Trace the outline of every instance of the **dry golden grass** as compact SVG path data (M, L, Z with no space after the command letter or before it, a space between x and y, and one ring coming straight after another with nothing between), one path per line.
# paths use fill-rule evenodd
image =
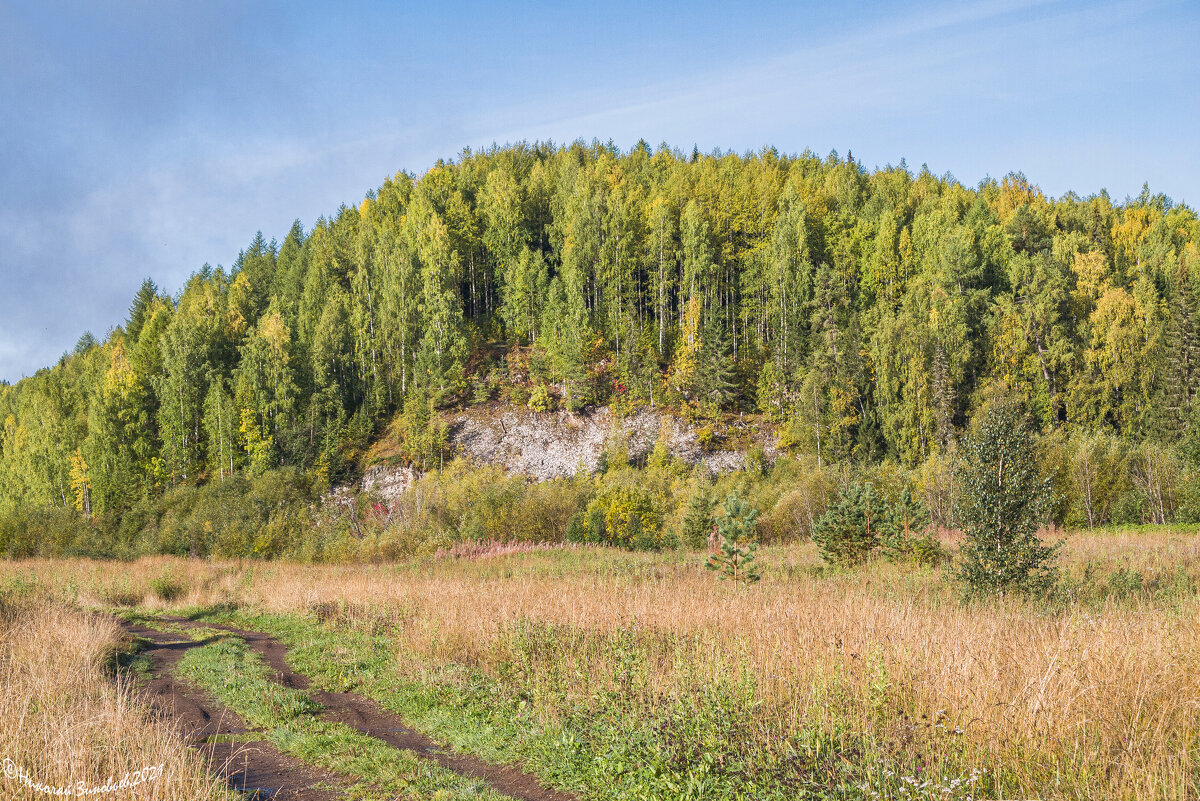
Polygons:
M190 751L168 726L149 717L145 708L135 701L128 685L115 683L106 665L119 643L121 631L112 620L39 599L5 603L0 595L0 759L4 760L4 775L0 775L0 797L7 799L37 799L51 797L29 785L43 784L55 788L98 788L119 783L128 773L133 781L143 768L161 766L161 775L142 781L134 790L125 789L86 796L96 798L136 798L163 801L228 798L226 791L204 772L199 754Z
M638 695L647 704L693 692L697 683L749 672L763 703L755 712L754 728L765 738L793 735L813 725L854 734L871 744L871 756L928 766L939 774L962 775L977 767L1005 776L1010 795L1049 798L1196 798L1200 793L1200 606L1194 592L1164 598L1048 607L1012 597L964 605L941 575L877 563L852 574L822 575L811 545L760 551L768 577L757 586L735 589L715 582L695 558L602 552L529 554L475 563L445 561L390 567L213 564L159 559L122 567L63 561L7 566L5 572L31 568L59 585L74 575L81 596L103 598L116 585L154 601L144 577L171 570L187 588L178 604L234 602L265 611L296 612L331 603L367 618L382 614L396 622L396 652L403 667L417 672L449 662L468 663L486 671L521 660L531 677L581 700L600 686ZM1077 576L1089 562L1200 576L1200 552L1195 534L1084 533L1070 536L1061 559L1068 573ZM624 635L646 667L641 684L629 685L605 643ZM529 622L555 625L555 648L520 652L517 632Z

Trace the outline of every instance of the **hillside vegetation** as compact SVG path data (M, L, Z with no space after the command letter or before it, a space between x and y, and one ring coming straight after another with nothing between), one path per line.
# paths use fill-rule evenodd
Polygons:
M902 165L869 171L848 156L683 153L667 148L536 144L464 153L419 177L401 173L306 232L298 221L280 242L257 235L228 270L203 266L173 298L146 280L123 323L99 342L88 334L57 364L0 392L0 550L11 553L389 554L408 551L391 508L375 515L387 548L366 547L369 502L339 517L316 502L331 486L353 479L373 442L388 459L431 471L453 457L445 410L492 401L545 411L607 404L617 415L651 403L690 424L705 447L728 446L733 418L769 433L786 456L771 470L759 454L738 479L782 539L800 534L849 476L869 473L915 489L937 524L953 525L950 461L973 417L1002 399L1026 408L1039 432L1043 471L1059 489L1052 520L1074 525L1190 521L1200 514L1195 470L1200 444L1194 396L1200 371L1200 226L1194 210L1148 191L1118 204L1106 195L1047 197L1018 173L972 187ZM618 443L599 478L564 479L542 488L502 476L470 498L511 490L504 503L541 496L554 513L539 518L536 539L564 539L570 519L599 497L626 503L664 534L654 542L683 541L685 504L709 490L703 478L665 460L625 467ZM498 526L465 512L424 537L425 548L483 534L510 540L530 529ZM430 478L445 491L404 519L434 521L452 502L446 478ZM304 533L332 517L354 544ZM658 470L657 477L627 476L634 469Z

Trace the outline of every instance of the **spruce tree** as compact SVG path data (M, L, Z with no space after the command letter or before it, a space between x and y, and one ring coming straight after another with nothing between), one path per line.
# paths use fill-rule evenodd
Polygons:
M686 547L696 550L701 550L705 548L713 531L714 525L712 517L712 503L704 487L699 487L689 498L686 504L684 517L682 523L682 535L681 540Z
M146 321L147 315L158 298L158 288L150 278L146 278L136 294L129 310L125 330L131 344L137 342L143 327Z
M738 389L735 368L729 336L719 311L714 311L708 315L701 340L700 356L697 374L698 395L701 403L713 411L718 411L725 407L736 397Z

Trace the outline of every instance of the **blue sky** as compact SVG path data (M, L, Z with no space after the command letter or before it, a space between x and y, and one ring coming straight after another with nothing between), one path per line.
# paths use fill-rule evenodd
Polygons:
M1200 117L1200 8L1186 0L899 3L665 4L649 10L638 3L564 4L441 3L413 9L390 3L141 2L0 2L0 379L13 381L55 361L88 329L100 337L121 321L143 277L174 293L202 263L229 265L258 229L281 240L296 217L306 225L363 195L399 169L421 173L439 157L515 140L598 138L628 148L640 139L702 149L851 152L869 168L905 160L970 184L1020 170L1050 194L1108 192L1118 200L1149 187L1186 203L1197 197Z

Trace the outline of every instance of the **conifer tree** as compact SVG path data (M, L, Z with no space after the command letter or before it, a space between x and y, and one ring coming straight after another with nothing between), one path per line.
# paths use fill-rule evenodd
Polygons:
M136 294L129 310L125 331L127 336L131 342L136 342L140 334L154 303L158 298L158 288L150 278L146 278Z
M871 483L856 483L849 486L815 523L812 539L818 544L822 558L831 564L853 566L865 562L880 545L883 539L894 532L895 521L892 511Z
M723 409L735 398L738 389L736 373L728 331L719 314L710 314L704 327L695 381L698 399L713 412Z
M754 562L757 546L755 539L758 511L734 492L728 495L722 506L723 515L717 519L717 527L721 538L720 551L710 556L706 564L707 569L718 573L718 578L731 581L736 586L739 582L754 583L762 578Z
M682 523L682 535L681 540L686 547L696 550L705 549L714 530L714 525L712 517L712 502L706 490L702 487L698 487L688 498Z

